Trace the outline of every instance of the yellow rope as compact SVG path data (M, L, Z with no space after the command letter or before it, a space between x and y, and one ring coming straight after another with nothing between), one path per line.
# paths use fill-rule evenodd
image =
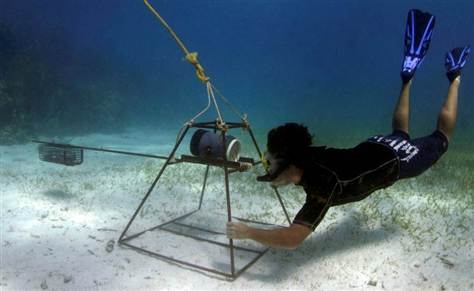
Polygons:
M187 62L188 61L195 67L196 71L196 76L203 82L207 82L211 79L205 75L203 67L200 64L198 60L198 56L197 52L189 52L183 43L172 29L156 10L152 7L148 0L144 0L145 4L148 8L156 17L168 31L172 36L180 47L184 51Z

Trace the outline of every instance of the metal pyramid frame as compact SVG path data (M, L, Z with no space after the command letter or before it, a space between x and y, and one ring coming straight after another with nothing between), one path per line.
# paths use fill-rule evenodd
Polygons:
M213 129L215 132L220 130L224 141L227 129L243 128L248 131L256 150L260 156L261 152L249 124L246 122L239 123L235 122L230 122L226 124L225 131L220 125L215 122L203 122L201 123L188 123L183 132L179 134L177 142L142 200L119 238L118 243L145 254L180 264L186 266L223 276L229 279L234 280L252 265L270 249L268 247L263 250L257 250L234 246L233 239L229 239L227 245L217 241L210 240L183 232L177 232L166 227L194 214L201 210L207 180L210 166L223 168L224 172L224 183L227 207L227 221L231 222L233 218L250 223L270 225L266 223L240 218L236 218L232 216L232 208L230 199L229 176L240 171L242 163L250 163L254 166L262 162L249 158L241 157L238 162L232 161L228 161L225 156L221 159L203 158L193 156L183 155L177 159L174 156L186 134L190 128L194 128ZM199 204L196 210L190 212L178 217L134 234L128 234L128 231L138 214L153 191L167 167L179 163L188 163L201 164L206 166ZM154 251L133 244L133 240L150 231L163 230L180 236L207 243L218 245L229 249L230 271L225 271L204 266L192 263L190 261L182 260ZM238 271L235 266L235 259L234 250L239 249L246 251L255 253L257 256ZM291 224L288 214L283 201L277 189L273 188L289 224ZM214 231L189 225L180 222L179 225L199 231L211 233L215 233Z

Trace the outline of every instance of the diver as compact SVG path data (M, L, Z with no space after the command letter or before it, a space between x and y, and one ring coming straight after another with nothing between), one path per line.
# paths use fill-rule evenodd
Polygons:
M394 109L391 134L372 136L353 148L341 149L311 146L312 137L305 126L294 123L288 123L271 130L267 137L267 151L263 160L267 170L267 174L256 179L269 182L275 187L293 184L303 187L307 199L290 226L266 230L252 227L240 222L228 222L227 227L227 237L235 239L251 239L273 248L294 249L317 227L330 207L362 200L376 190L390 186L398 180L418 176L432 166L447 150L455 125L457 112L458 90L461 80L461 70L466 63L470 50L468 46L454 49L446 54L445 66L449 85L447 96L439 114L436 130L428 136L412 139L409 134L409 104L410 88L414 74L426 55L430 42L436 18L430 14L415 10L409 10L405 34L404 58L401 73L402 85L398 101Z

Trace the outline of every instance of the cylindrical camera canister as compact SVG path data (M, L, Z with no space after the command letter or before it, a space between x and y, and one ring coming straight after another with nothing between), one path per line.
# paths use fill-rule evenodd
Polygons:
M224 159L224 146L222 136L221 134L217 134L213 132L204 130L199 128L193 135L191 139L190 146L190 150L193 155L205 158L215 158ZM238 161L241 147L240 142L237 138L229 135L225 135L225 148L226 150L225 155L228 161Z

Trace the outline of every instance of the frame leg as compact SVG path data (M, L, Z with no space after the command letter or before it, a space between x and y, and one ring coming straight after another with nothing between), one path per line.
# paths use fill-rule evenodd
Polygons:
M201 194L198 210L200 210L202 205L204 193L205 191L207 181L209 169L210 167L208 164L206 167L204 178Z
M229 186L228 171L227 167L224 167L225 177L225 184L226 196L227 204L228 222L232 221L231 209L230 196ZM235 271L234 252L233 239L229 239L230 260L231 266L231 273L234 278L235 275Z
M275 187L273 187L275 193L279 201L282 208L287 219L289 225L293 224L292 223L289 216L287 211L280 194L277 188Z
M174 147L172 151L168 157L165 163L156 177L149 189L136 210L132 217L123 231L119 239L119 242L121 242L132 223L148 198L152 192L158 181L163 173L165 169L168 165L170 161L174 156L176 151L181 143L183 139L190 127L188 125L185 130L182 134L177 142Z
M228 166L224 166L225 189L226 194L227 210L228 218L228 222L232 222L231 205L230 197L229 184L229 171L227 167ZM233 239L229 239L230 260L231 274L233 279L237 278L236 277L235 270L235 263L234 252ZM222 131L222 135L221 133L222 139L222 145L224 150L223 153L223 157L227 162L227 155L226 157L227 147L225 137L225 131Z

